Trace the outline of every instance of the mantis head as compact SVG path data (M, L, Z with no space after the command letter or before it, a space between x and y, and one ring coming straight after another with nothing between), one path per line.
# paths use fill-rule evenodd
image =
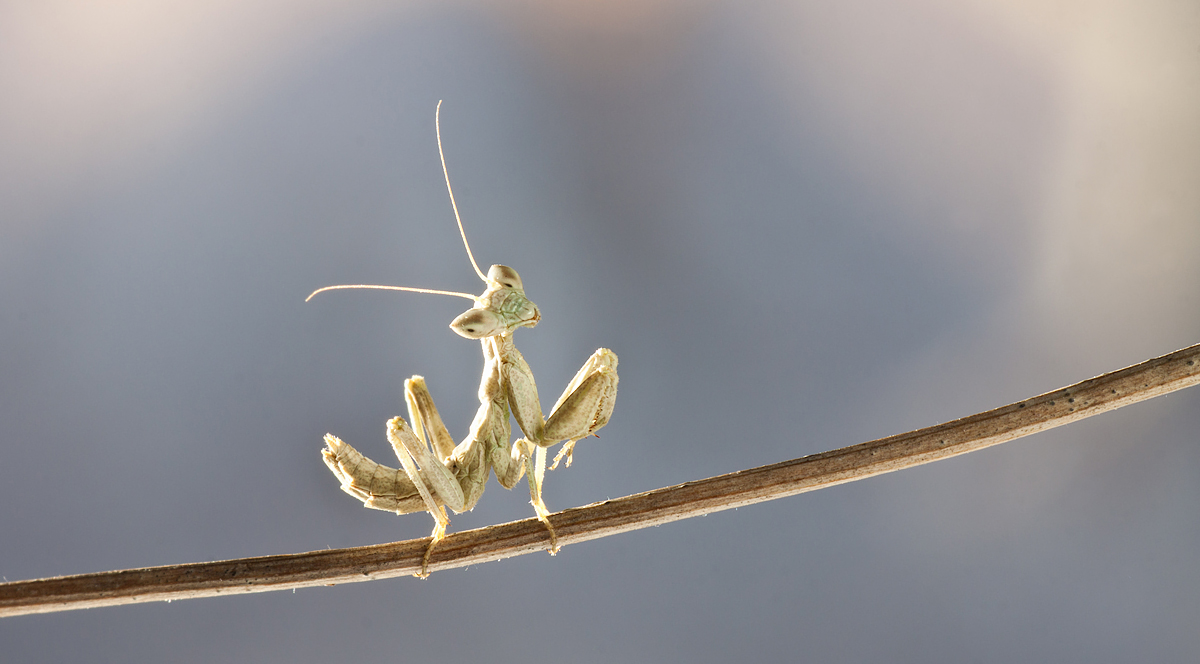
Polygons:
M477 339L509 333L520 327L534 327L541 320L538 308L525 295L520 277L513 268L502 265L492 265L485 280L488 286L484 293L476 299L476 305L456 318L450 325L451 329L463 337Z
M327 290L348 289L365 289L392 290L456 296L473 300L476 305L453 320L449 327L458 334L469 339L479 339L507 334L520 327L534 327L541 318L537 306L526 298L520 277L513 268L501 265L492 265L485 277L476 262L467 240L451 187L440 138L440 100L434 122L437 129L439 154L441 158L447 187L459 230L470 261L479 277L486 283L487 287L482 295L476 296L467 293L399 286L366 285L362 284L331 286L319 289L308 296L307 300L319 293Z

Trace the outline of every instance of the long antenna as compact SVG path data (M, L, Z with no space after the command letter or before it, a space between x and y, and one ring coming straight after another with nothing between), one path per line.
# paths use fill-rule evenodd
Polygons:
M463 242L473 267L483 282L488 283L487 277L483 274L475 260L467 239L454 197L450 182L440 135L440 106L443 101L439 100L435 113L435 125L438 147L446 183L453 209ZM456 296L472 300L476 303L480 302L480 297L467 293L411 287L357 284L359 285L339 285L324 287L316 290L306 298L306 302L321 292L343 289L371 289L404 291L420 293Z
M435 112L435 127L439 152L443 169L445 180L460 233L470 260L478 276L487 284L487 278L480 269L474 258L465 234L450 182L440 135L440 107L443 100L439 100Z
M366 289L393 290L432 294L456 296L479 302L479 297L468 293L411 287L375 285L359 285L338 285L325 287L318 289L312 293L306 298L306 302L312 299L315 295L326 291L342 289Z

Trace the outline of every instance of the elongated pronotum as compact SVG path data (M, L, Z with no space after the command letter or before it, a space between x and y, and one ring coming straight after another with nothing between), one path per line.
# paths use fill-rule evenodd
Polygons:
M552 514L559 545L567 545L849 482L975 451L1191 386L1200 383L1200 344L1002 407L946 423L793 460L659 489ZM430 537L415 540L353 548L77 575L0 584L0 617L124 604L331 585L406 575L420 571ZM431 571L467 566L549 549L549 533L538 519L530 519L446 535L427 563Z

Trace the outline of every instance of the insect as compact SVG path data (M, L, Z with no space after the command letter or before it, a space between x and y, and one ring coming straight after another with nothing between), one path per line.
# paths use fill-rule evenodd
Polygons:
M550 469L565 457L569 467L575 443L602 428L608 421L614 407L618 382L616 353L599 348L578 371L551 410L549 417L544 418L532 371L514 344L513 333L521 327L535 327L541 318L537 306L526 297L520 277L513 268L493 264L485 277L477 265L465 234L453 194L440 138L440 100L435 118L438 146L450 200L468 257L486 287L481 295L402 286L343 285L320 288L307 298L329 290L370 288L456 296L473 300L474 306L450 322L451 329L463 337L481 340L485 366L478 393L480 405L466 438L456 445L443 422L421 375L405 380L405 394L411 426L399 415L388 422L386 435L403 468L397 469L376 463L330 433L325 436L324 461L341 483L342 490L362 501L365 507L403 514L427 510L436 521L419 577L427 576L428 558L449 524L445 506L459 514L475 507L493 470L501 486L511 489L524 475L528 477L531 499L537 515L549 530L552 555L558 551L557 538L541 495L548 447L566 441ZM510 413L524 436L510 445Z

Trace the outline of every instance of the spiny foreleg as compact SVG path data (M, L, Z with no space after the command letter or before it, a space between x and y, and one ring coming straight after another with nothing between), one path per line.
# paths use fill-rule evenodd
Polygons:
M556 456L551 469L556 468L565 454L567 468L571 464L574 445L579 440L593 434L608 423L615 405L616 392L619 380L617 370L618 358L610 349L596 350L568 384L553 408L544 428L544 441L567 440Z
M568 442L555 460L555 467L565 453L569 462L575 441L593 434L607 423L614 408L618 381L616 354L607 349L598 349L571 380L555 405L549 418L543 420L536 384L531 370L509 335L496 338L497 355L502 359L503 371L511 409L525 437L513 445L514 452L532 448L533 454L525 453L526 474L530 485L531 501L539 518L550 528L552 535L552 554L557 551L557 544L542 495L547 448L563 440Z

